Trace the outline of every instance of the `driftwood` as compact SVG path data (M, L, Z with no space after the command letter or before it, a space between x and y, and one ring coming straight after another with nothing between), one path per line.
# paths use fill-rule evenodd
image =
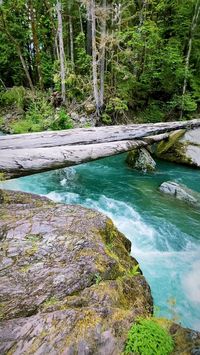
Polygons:
M17 135L0 136L0 173L3 173L3 179L11 178L35 173L79 164L105 157L110 156L129 151L137 147L145 146L150 143L156 142L168 137L168 132L183 128L189 129L200 126L200 120L188 121L138 125L116 126L82 129L66 130L68 131L46 132ZM139 138L144 138L144 140L136 140ZM155 138L152 134L156 134Z

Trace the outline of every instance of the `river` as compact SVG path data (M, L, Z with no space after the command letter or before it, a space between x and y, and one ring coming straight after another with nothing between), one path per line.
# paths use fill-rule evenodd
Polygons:
M169 163L158 161L157 172L150 174L146 174L132 170L124 164L125 154L108 158L71 168L35 175L1 183L2 187L46 195L55 201L72 204L78 204L104 212L114 221L117 226L132 242L132 255L137 259L144 274L151 287L155 305L155 313L159 316L165 316L193 329L200 330L200 212L159 192L157 187L164 181L171 180L184 184L200 193L200 171L190 168Z

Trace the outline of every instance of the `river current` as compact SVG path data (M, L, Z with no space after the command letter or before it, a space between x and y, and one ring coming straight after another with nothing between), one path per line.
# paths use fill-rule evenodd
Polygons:
M200 330L200 212L178 201L159 192L158 188L161 183L169 180L184 184L200 193L200 171L174 164L158 161L156 173L146 174L129 169L125 163L125 154L117 156L108 158L71 168L35 175L1 183L0 187L46 195L54 201L72 204L78 204L101 211L111 217L116 225L132 242L132 255L137 259L144 274L151 287L155 306L155 312L157 316L164 316L193 329Z

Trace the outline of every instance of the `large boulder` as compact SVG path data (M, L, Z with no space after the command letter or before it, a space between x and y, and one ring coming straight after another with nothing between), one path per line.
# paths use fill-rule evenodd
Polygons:
M45 198L24 193L5 191L0 190L0 243L1 247L0 270L0 354L28 355L32 354L101 355L119 355L123 353L128 330L137 317L145 317L152 314L152 299L149 287L137 266L136 260L130 256L131 243L114 226L111 220L100 213L78 206L56 204ZM170 332L174 339L175 347L173 354L198 355L200 347L200 333L184 328L169 321L159 320L157 321Z
M78 206L56 204L43 197L18 192L0 191L0 240L1 245L0 278L0 354L11 354L96 354L117 355L122 353L129 328L136 318L149 316L152 312L152 299L150 289L141 272L134 272L137 261L130 256L131 243L114 226L111 220L100 213Z
M168 182L163 182L159 188L160 191L164 193L172 196L179 200L186 202L186 203L195 207L200 208L200 195L199 193L187 188L186 186L170 181L166 181Z
M141 149L136 149L131 151L128 153L126 161L128 165L132 168L143 171L143 172L154 171L156 167L156 163L148 151L144 148L139 148Z
M157 157L174 162L190 165L196 167L200 167L200 128L196 128L188 131L184 130L175 131L170 134L168 139L159 143L155 147L154 152Z

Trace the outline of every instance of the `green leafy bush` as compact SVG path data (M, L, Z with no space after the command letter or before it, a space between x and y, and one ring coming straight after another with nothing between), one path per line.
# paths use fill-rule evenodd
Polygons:
M53 130L65 129L69 129L73 128L73 123L70 117L63 108L56 113L56 114L54 119L50 125L50 128Z
M11 106L15 105L18 108L23 109L25 105L26 97L26 93L27 95L26 89L22 86L17 87L17 86L12 87L14 88L9 89L2 93L1 98L1 102L3 106Z
M164 328L159 325L152 319L140 319L137 324L134 324L131 328L128 334L127 342L125 348L125 355L131 354L146 355L169 355L172 351L174 346L172 338Z

